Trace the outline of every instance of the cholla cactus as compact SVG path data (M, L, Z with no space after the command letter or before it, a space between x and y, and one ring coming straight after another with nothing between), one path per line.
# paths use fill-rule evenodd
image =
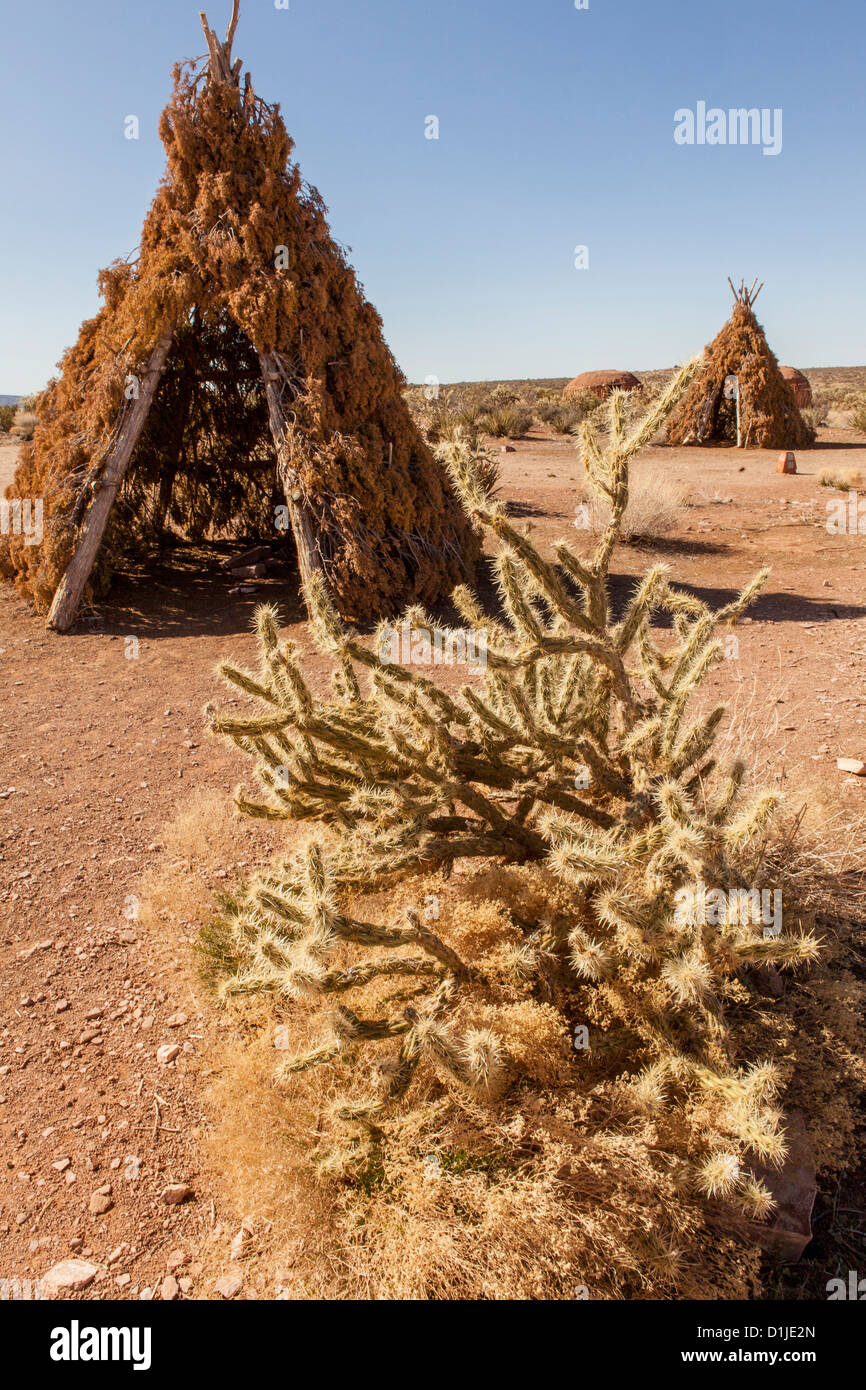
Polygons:
M225 662L219 669L227 683L261 700L263 713L244 719L210 711L211 726L253 758L267 799L236 798L243 814L313 822L332 828L335 845L254 883L235 929L246 964L234 988L279 990L296 998L346 991L385 970L418 977L423 1001L397 1018L370 1023L340 1007L332 1040L288 1068L323 1062L366 1038L402 1037L401 1054L387 1095L370 1103L368 1119L403 1091L424 1052L462 1083L489 1093L500 1084L501 1060L491 1037L453 1039L442 1021L470 973L415 920L384 931L342 917L336 901L345 889L375 889L401 876L471 858L542 862L573 888L571 915L529 928L522 964L530 971L558 955L641 1040L646 1067L623 1087L629 1104L649 1110L682 1101L701 1113L710 1145L697 1179L707 1194L734 1195L756 1215L766 1210L768 1195L748 1170L749 1157L777 1163L785 1150L772 1102L779 1080L771 1066L733 1067L723 1006L733 976L751 964L795 965L813 959L819 944L786 914L771 929L736 910L735 892L761 893L762 842L777 808L769 793L741 807L742 763L720 775L712 751L723 707L688 722L690 700L723 651L719 633L735 624L767 580L765 570L719 612L671 585L662 564L648 571L620 617L611 615L607 572L628 497L628 461L652 438L693 378L695 363L685 366L632 434L626 430L623 396L611 396L605 438L586 420L580 442L589 483L609 505L610 520L588 560L561 542L554 565L505 517L469 445L457 437L440 450L465 509L499 541L496 568L503 616L492 621L465 587L453 594L469 640L486 637L486 668L453 695L412 664L393 663L385 627L370 646L342 625L319 577L307 591L314 639L337 663L332 696L321 700L307 686L296 650L280 642L274 609L257 611L260 669L253 675ZM337 971L327 961L337 939L392 948L394 953L353 970ZM415 607L402 617L403 634L444 645L453 635ZM670 618L672 639L663 644L651 632L656 613Z
M249 886L243 910L230 920L242 967L221 983L223 995L269 992L287 999L311 1003L333 999L332 1036L310 1052L287 1059L277 1070L278 1080L320 1064L364 1042L401 1038L400 1054L385 1093L359 1106L337 1105L336 1116L375 1128L375 1118L406 1091L419 1060L425 1055L452 1078L481 1097L494 1095L503 1071L496 1038L482 1030L471 1030L456 1038L446 1025L460 988L471 974L457 954L434 934L414 911L407 909L404 922L390 929L351 918L339 909L328 855L313 841L284 873L258 875ZM399 1017L363 1020L338 1000L382 977L416 979L415 1004L405 1006ZM341 941L390 953L342 969L333 965L332 956Z

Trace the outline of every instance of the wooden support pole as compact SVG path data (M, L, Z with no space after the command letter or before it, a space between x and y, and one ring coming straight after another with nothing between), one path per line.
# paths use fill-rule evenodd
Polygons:
M313 573L322 568L322 560L316 541L316 530L313 516L300 494L299 478L292 465L289 442L289 429L282 403L283 376L273 353L259 353L259 357L268 406L270 426L277 457L279 475L282 483L297 553L302 586L306 587Z
M94 485L94 495L79 526L77 540L71 561L56 590L46 622L49 627L61 632L66 632L74 620L81 597L95 561L115 498L148 415L155 391L165 366L174 330L166 330L157 341L139 381L138 395L119 427L116 440Z

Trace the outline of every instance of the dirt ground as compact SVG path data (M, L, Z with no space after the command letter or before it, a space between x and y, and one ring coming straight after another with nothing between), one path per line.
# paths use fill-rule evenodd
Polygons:
M200 1099L209 1024L186 961L187 947L152 939L135 915L146 873L159 859L166 826L194 793L210 789L226 796L246 772L236 752L203 734L201 708L218 690L212 666L223 655L248 651L252 609L264 596L278 602L294 639L310 650L296 592L277 581L261 582L255 594L228 595L234 582L218 569L219 553L180 548L158 570L119 576L108 601L67 636L51 635L14 589L0 584L3 751L0 773L0 960L5 988L0 1030L0 1278L34 1278L75 1252L100 1268L85 1297L214 1297L212 1249L242 1214L220 1211L198 1146L206 1121ZM738 635L739 643L708 683L707 696L729 700L741 733L754 732L771 775L800 803L866 812L866 779L847 776L836 769L837 756L866 757L866 533L828 535L827 503L842 496L817 484L822 468L866 468L866 441L847 430L823 429L816 448L799 454L797 476L779 476L772 452L649 448L634 468L665 471L688 487L691 500L681 529L655 550L621 545L615 557L617 599L653 559L665 559L673 578L716 606L726 601L764 562L772 566L771 581ZM579 461L572 442L537 430L501 456L503 495L544 543L566 535L574 541ZM260 857L273 830L238 831L238 861ZM0 445L0 493L10 479L15 450ZM173 1184L190 1189L183 1201L169 1205L164 1194ZM325 664L313 653L307 669L315 676Z

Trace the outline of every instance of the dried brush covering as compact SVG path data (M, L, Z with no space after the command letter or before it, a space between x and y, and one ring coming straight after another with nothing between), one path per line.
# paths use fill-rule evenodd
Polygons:
M280 112L234 81L214 80L207 66L185 65L175 68L173 96L159 124L169 163L145 223L137 261L115 263L99 276L105 306L87 323L38 403L39 425L18 466L14 494L44 497L46 537L40 548L11 537L3 562L42 608L48 604L71 556L78 526L125 413L129 377L138 377L164 330L175 331L174 345L152 413L153 431L139 442L121 496L122 507L104 542L94 580L101 587L126 546L150 539L155 517L199 534L233 519L240 530L256 531L271 501L276 467L258 373L258 352L276 353L283 376L285 411L292 421L291 462L314 520L328 584L340 613L356 621L392 611L409 597L431 603L471 572L477 544L443 473L414 425L401 392L405 383L382 336L382 325L327 225L325 206L316 190L303 183Z
M782 375L775 357L750 305L737 300L730 319L705 352L702 366L691 387L668 423L664 442L673 445L703 444L736 439L735 402L725 398L724 386L727 375L737 375L739 383L742 439L744 447L771 448L803 448L814 442L814 433L801 416L792 388Z
M779 1165L787 1152L781 1107L791 1080L790 1032L755 999L749 972L773 967L796 975L820 957L811 902L797 883L775 793L743 796L744 767L717 768L713 748L724 708L688 720L689 705L722 650L719 633L742 616L767 574L717 613L669 583L664 566L650 569L617 622L606 597L610 560L628 500L628 464L675 406L698 369L690 364L632 433L626 433L623 396L610 398L606 448L587 421L581 443L589 483L607 499L611 519L588 561L561 543L555 567L507 522L460 439L442 449L467 512L496 537L503 618L490 622L467 589L454 595L469 631L488 630L487 670L453 695L418 670L382 659L382 631L371 650L341 624L320 579L309 594L314 638L336 661L333 693L320 699L311 691L270 607L258 610L259 669L220 666L226 683L260 703L250 717L208 710L210 725L253 759L267 799L236 798L246 815L317 825L310 842L254 879L203 936L218 994L230 1008L270 1008L292 1022L296 1044L276 1069L294 1185L311 1158L327 1191L348 1182L359 1231L318 1231L356 1271L365 1259L373 1288L455 1296L570 1296L575 1282L604 1297L667 1291L744 1296L751 1274L712 1253L708 1224L721 1204L760 1220L773 1206L758 1167ZM858 994L854 981L826 1050L833 1055L835 1135L853 1130ZM695 908L700 883L730 892L763 887L782 893L783 919L772 933L727 906L713 922ZM403 621L417 637L436 631L432 618L411 608ZM673 632L662 646L650 630L654 614L670 615Z

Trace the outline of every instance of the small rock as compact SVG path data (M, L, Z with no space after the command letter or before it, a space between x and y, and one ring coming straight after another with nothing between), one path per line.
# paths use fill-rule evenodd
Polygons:
M268 571L263 563L232 568L230 572L233 578L242 579L253 579L264 578Z
M169 1205L177 1205L182 1203L193 1195L192 1189L188 1186L184 1184L172 1184L167 1186L162 1191L161 1198L164 1204Z
M170 1016L167 1021L167 1026L171 1028L181 1027L188 1022L188 1018L187 1014L181 1011Z
M70 1249L76 1252L82 1249L83 1243L82 1238L74 1237L69 1242Z
M56 1170L61 1173L70 1167L71 1160L67 1157L60 1157L52 1163L52 1167Z
M159 1065L164 1066L170 1065L180 1053L181 1049L179 1044L166 1044L159 1047L156 1054Z
M50 1290L68 1290L77 1291L85 1289L92 1283L99 1271L98 1266L81 1259L68 1259L60 1262L51 1268L42 1278L42 1284Z
M866 762L858 759L848 758L839 758L837 761L837 768L841 771L858 776L866 776Z
M273 1038L273 1045L276 1050L289 1050L292 1045L291 1035L288 1027L283 1024L275 1028Z
M250 1238L250 1232L244 1227L242 1227L232 1238L230 1250L230 1258L234 1261L241 1260L245 1255Z
M123 1273L115 1276L115 1282L117 1286L122 1288L128 1285L131 1281L131 1276L127 1273Z
M188 1258L185 1252L180 1249L175 1249L168 1254L166 1262L167 1268L171 1273L187 1263Z
M215 1291L226 1299L231 1299L235 1297L242 1287L243 1281L243 1276L239 1274L226 1274L216 1281L215 1287Z
M111 1210L114 1204L111 1198L104 1193L96 1192L91 1195L89 1202L89 1210L91 1215L101 1215L106 1213Z
M183 1277L178 1280L181 1291L187 1294L190 1292L193 1286L193 1282L191 1278L187 1277Z
M179 1291L179 1287L177 1281L172 1275L169 1275L162 1280L160 1287L160 1296L163 1301L173 1301L178 1297Z

